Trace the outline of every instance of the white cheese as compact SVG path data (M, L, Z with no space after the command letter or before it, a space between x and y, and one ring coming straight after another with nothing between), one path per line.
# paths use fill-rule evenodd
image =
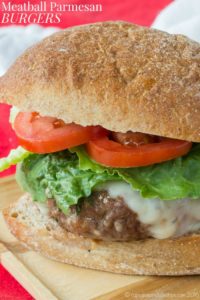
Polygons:
M48 215L48 207L46 201L45 203L37 202L37 206L38 208L41 212L42 213L45 215Z
M200 230L200 200L183 199L179 200L166 201L158 199L145 199L140 196L139 192L133 190L130 185L124 182L109 182L98 186L97 190L106 190L111 198L122 197L129 208L133 211L138 214L138 220L142 223L146 225L151 236L158 239L181 236L181 235Z

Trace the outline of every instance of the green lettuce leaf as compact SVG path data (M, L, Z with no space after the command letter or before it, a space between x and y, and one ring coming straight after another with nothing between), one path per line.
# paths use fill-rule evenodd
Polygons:
M24 190L28 191L32 196L34 200L42 202L46 201L47 198L52 198L56 200L57 205L62 211L66 213L70 205L77 204L79 199L90 195L94 187L98 184L106 182L110 180L120 180L119 175L111 175L107 172L96 173L89 169L83 170L79 168L79 161L76 154L71 153L68 151L64 151L56 153L44 155L32 155L25 159L21 165L17 169L17 180Z
M143 198L159 198L163 200L172 200L190 197L191 198L196 199L200 198L200 144L195 144L190 152L185 156L158 164L151 165L151 166L132 168L109 168L101 166L91 160L88 156L83 147L74 148L70 151L76 152L79 158L79 165L82 170L87 170L89 169L97 173L100 172L106 172L111 175L116 174L123 180L130 184L134 190L138 190Z
M133 189L139 191L143 198L159 198L163 200L172 200L186 198L191 198L196 199L200 198L200 145L194 145L192 149L188 155L166 162L146 167L130 168L125 169L109 168L98 164L90 159L83 147L78 147L68 150L51 154L41 155L34 154L27 157L17 169L17 179L24 189L32 194L34 200L39 201L46 201L46 197L55 199L59 208L66 213L70 205L77 204L81 198L90 196L94 188L100 184L109 181L124 181L130 184Z
M0 159L0 172L1 172L7 169L12 165L16 165L18 163L22 161L32 153L26 150L20 146L17 149L11 150L7 157L3 158Z

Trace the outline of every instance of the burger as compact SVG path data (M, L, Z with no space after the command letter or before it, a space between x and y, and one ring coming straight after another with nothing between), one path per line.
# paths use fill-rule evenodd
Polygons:
M0 101L12 104L11 122L21 145L0 162L1 171L13 164L17 164L16 178L26 194L10 207L4 210L4 217L12 233L25 245L52 259L82 267L124 274L167 275L179 275L200 274L200 83L200 45L181 35L174 35L124 22L104 22L74 27L58 32L25 51L0 80Z

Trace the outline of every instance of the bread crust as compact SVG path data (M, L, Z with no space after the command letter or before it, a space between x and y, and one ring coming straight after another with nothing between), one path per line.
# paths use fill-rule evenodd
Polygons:
M69 233L62 229L55 220L50 219L46 211L38 207L37 203L33 202L29 194L27 194L20 198L18 202L8 209L4 210L4 217L12 233L23 243L30 248L52 259L62 262L82 267L123 274L152 275L185 275L200 274L200 258L199 254L200 244L200 236L195 234L175 239L158 240L156 239L146 239L141 241L123 242L110 242L96 241Z
M129 23L119 22L105 22L73 27L54 34L27 50L14 64L0 80L0 99L18 107L25 111L37 111L44 115L48 115L63 119L66 122L73 122L83 125L101 125L110 130L120 132L135 131L192 141L200 142L200 45L181 35L173 35L153 29L142 27Z

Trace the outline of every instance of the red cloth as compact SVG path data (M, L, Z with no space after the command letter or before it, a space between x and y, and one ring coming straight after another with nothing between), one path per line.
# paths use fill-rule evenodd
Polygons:
M23 287L6 271L2 265L0 265L0 300L29 300L33 299Z
M102 12L91 13L85 12L78 13L72 12L63 13L61 23L58 25L62 28L65 28L69 26L86 23L109 20L126 20L137 24L149 26L161 9L162 9L173 0L126 0L122 1L118 0L96 0L98 1L90 0L73 0L69 1L63 0L57 0L57 3L94 3L102 4L103 10ZM33 299L15 280L1 265L0 267L0 300L9 299L18 300L16 299L24 300ZM7 155L11 148L15 148L17 145L17 141L13 131L8 123L9 109L7 105L0 104L0 157ZM4 176L13 173L15 169L13 166L9 171L3 172L0 176ZM18 4L26 2L17 0L13 1L7 0L6 2L10 2ZM29 1L35 4L41 1L36 0ZM2 12L0 12L0 21L2 16Z

